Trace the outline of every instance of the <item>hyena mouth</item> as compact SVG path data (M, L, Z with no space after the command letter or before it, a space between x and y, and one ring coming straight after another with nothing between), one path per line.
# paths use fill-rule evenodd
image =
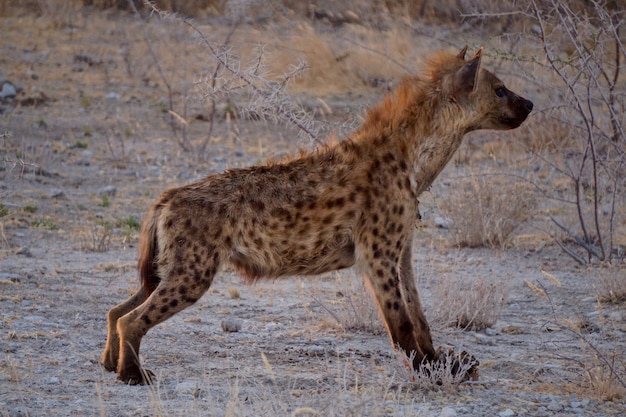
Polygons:
M517 107L516 115L512 117L504 115L500 117L500 122L504 125L509 127L512 129L519 127L527 118L531 112L534 106L532 101L521 98L521 101Z

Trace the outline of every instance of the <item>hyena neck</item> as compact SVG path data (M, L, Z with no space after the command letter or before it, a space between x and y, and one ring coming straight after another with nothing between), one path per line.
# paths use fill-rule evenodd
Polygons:
M383 101L369 112L363 125L356 133L353 140L365 147L371 147L371 154L385 155L383 148L404 161L409 168L408 173L412 193L417 196L430 187L432 183L452 157L461 144L464 136L469 130L468 117L458 105L434 91L433 86L414 77L404 80L393 93L385 97Z

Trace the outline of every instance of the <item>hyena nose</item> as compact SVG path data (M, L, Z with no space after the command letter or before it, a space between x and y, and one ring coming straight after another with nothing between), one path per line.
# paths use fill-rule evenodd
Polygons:
M534 103L529 100L525 100L525 101L524 105L529 114L532 110L534 105L532 104Z

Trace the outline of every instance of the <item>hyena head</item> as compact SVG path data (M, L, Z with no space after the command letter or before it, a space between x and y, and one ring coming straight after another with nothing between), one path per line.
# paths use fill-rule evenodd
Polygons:
M464 60L467 46L452 60L446 60L446 62L431 62L431 78L439 78L441 91L450 96L452 100L460 105L468 122L467 131L482 129L507 130L517 128L527 117L533 109L533 103L509 90L500 79L490 72L481 67L482 49L481 47L469 61Z

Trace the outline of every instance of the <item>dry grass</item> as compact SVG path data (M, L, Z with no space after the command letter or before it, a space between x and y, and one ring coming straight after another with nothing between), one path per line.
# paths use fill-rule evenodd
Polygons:
M463 275L456 274L436 281L432 290L432 296L436 303L431 313L432 321L446 327L456 327L466 330L477 331L492 327L498 319L507 297L507 289L504 281L491 277L469 278Z
M615 304L626 303L626 265L615 260L614 262L603 266L597 269L596 282L595 287L598 299L601 302Z
M333 318L344 330L361 331L366 331L373 334L383 334L385 331L384 325L375 302L363 279L351 270L336 272L335 276L336 299L332 300L316 300Z
M436 362L431 362L424 364L419 370L412 370L412 374L416 384L423 389L443 389L449 392L457 390L472 366L471 362L460 360L458 354L456 354L452 348L442 347L440 353L440 360ZM465 355L464 351L461 355Z
M622 332L615 328L611 320L605 320L601 303L597 304L599 321L593 320L589 317L584 317L574 320L563 312L563 307L555 301L566 294L567 288L557 277L550 273L543 271L543 275L549 281L525 282L536 295L547 302L552 310L552 328L561 332L561 336L556 335L550 343L557 351L556 356L571 365L566 369L570 376L566 384L571 385L570 391L576 391L586 396L590 395L605 401L611 401L626 398L626 353L618 347Z
M619 360L620 356L617 352L613 352L612 358L614 362L612 364L613 368L606 366L594 355L593 360L594 364L587 369L587 373L589 384L588 389L593 394L604 401L614 401L626 398L626 388L618 379L614 369L621 369L623 375L626 364L621 354L621 363L615 363Z
M566 152L574 146L577 133L573 129L571 125L564 120L563 115L559 115L557 110L535 114L524 124L520 126L519 135L526 148L532 153L539 155L556 154Z
M277 378L275 374L279 372L268 358L260 354L257 365L243 370L234 362L219 372L207 370L203 375L195 379L186 378L173 393L170 385L162 386L159 377L156 385L147 387L146 395L149 399L149 414L155 416L220 416L225 417L248 416L298 416L302 417L325 416L382 416L421 415L422 407L416 399L416 391L428 386L441 391L457 390L457 387L426 382L426 385L398 382L406 378L406 373L401 369L402 365L399 360L395 372L373 372L369 374L354 373L348 360L339 360L328 366L325 377L312 381L307 379L305 371L302 375L281 376L287 380ZM174 394L187 397L183 407L172 408L171 398ZM101 396L106 397L109 387L103 382Z
M506 247L512 234L518 226L529 218L535 206L535 198L530 185L518 182L510 186L511 179L487 174L479 176L474 175L461 179L455 183L449 194L438 204L445 214L452 222L451 228L453 244L463 247L488 247L502 249Z

